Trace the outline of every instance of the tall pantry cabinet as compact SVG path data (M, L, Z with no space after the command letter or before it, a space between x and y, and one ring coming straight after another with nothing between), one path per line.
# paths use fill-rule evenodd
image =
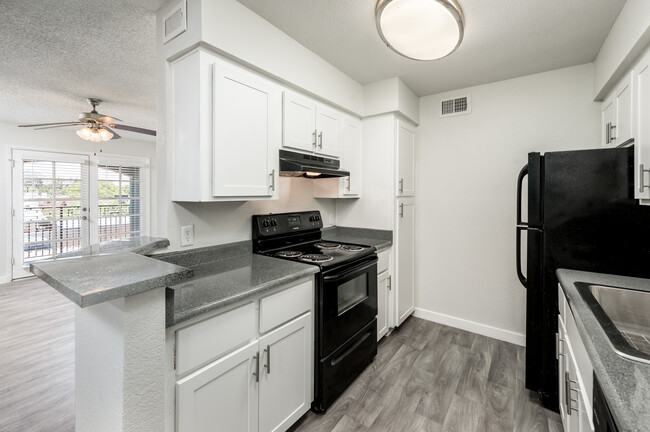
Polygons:
M363 189L363 199L355 202L337 202L337 220L340 225L370 228L393 231L393 244L388 272L390 283L380 284L379 295L381 304L387 305L388 315L386 319L388 328L398 326L414 311L415 305L414 265L416 188L415 181L415 160L417 150L414 125L394 114L385 114L362 119L362 131L364 147L361 165Z

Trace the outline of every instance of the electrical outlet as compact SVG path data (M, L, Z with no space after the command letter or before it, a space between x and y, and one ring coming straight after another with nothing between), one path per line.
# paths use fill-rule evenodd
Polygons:
M194 244L194 225L189 225L187 226L182 226L181 229L181 246L189 246Z

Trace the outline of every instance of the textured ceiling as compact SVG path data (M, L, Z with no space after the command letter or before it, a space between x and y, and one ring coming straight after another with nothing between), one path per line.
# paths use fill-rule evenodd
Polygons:
M97 97L104 101L97 111L122 119L125 124L152 129L156 126L155 10L160 6L161 0L107 1L103 0L0 0L0 42L0 121L16 124L27 123L41 123L76 120L78 112L88 112L90 108L86 101L86 97ZM144 135L118 132L122 135L146 139Z
M463 42L455 53L438 61L420 62L403 58L383 45L377 33L374 18L375 0L238 0L299 42L362 84L398 76L419 95L432 94L585 63L593 61L626 0L458 0L465 15L465 34Z

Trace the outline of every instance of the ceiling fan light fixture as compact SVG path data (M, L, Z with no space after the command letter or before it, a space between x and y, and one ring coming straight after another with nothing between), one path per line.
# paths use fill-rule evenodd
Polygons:
M79 137L85 140L90 140L90 137L93 132L91 128L87 127L84 127L84 128L77 130L76 133Z
M113 133L104 128L101 128L98 133L99 133L100 136L102 141L106 141L110 140L113 136Z
M455 0L378 0L375 13L376 24L378 32L383 41L393 50L404 57L416 60L433 60L443 58L456 50L462 41L464 32L464 18L460 7Z

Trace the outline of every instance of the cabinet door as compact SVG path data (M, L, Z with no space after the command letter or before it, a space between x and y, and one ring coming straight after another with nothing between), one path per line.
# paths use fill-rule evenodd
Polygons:
M401 120L397 120L396 130L397 148L397 196L415 196L415 129Z
M579 389L577 381L577 368L570 341L565 338L565 370L564 377L565 381L564 386L564 397L566 413L565 415L566 421L564 425L565 432L580 432L580 404Z
M334 110L319 104L316 109L316 118L317 140L316 152L325 155L335 157L339 157L339 143L341 140L342 120L342 116L340 112Z
M615 128L612 134L614 141L614 145L619 146L624 144L633 138L632 123L632 115L633 111L632 106L633 99L632 90L632 83L631 74L627 74L615 91L616 118L615 123Z
M350 176L340 180L343 184L343 196L359 196L361 189L361 148L362 144L361 131L361 122L355 119L346 119L344 123L344 132L343 149L341 157L341 164L342 168L350 172Z
M645 200L650 199L650 123L648 120L650 117L650 51L641 60L634 70L634 102L635 112L633 121L635 132L635 198Z
M219 430L234 432L256 432L258 428L258 392L259 386L254 375L256 364L255 356L258 352L258 344L257 340L236 351L223 357L215 362L179 381L176 386L176 409L177 431L182 432L204 432Z
M251 72L226 62L218 62L213 65L214 88L213 157L213 195L220 197L243 197L274 196L277 179L277 150L280 139L280 107L279 90L274 84Z
M614 147L613 131L615 131L616 113L616 107L613 96L611 96L602 103L601 112L601 124L602 138L601 145L604 147Z
M411 198L398 199L397 206L396 263L396 270L397 278L396 282L397 317L396 321L399 326L414 310L414 295L415 291L414 278L414 273L415 215L415 201L412 197Z
M559 412L565 431L567 427L566 422L567 421L566 414L566 400L565 402L566 386L565 376L566 368L566 355L565 350L566 332L564 328L562 317L558 315L558 367L559 389Z
M313 355L312 314L308 313L300 317L260 338L260 349L261 355L260 366L261 374L259 410L259 432L284 431L309 410L313 397Z
M389 280L388 271L385 271L378 275L378 304L377 327L377 340L379 340L388 332L388 307L389 285Z
M291 92L285 91L283 95L283 147L287 147L310 152L315 150L316 144L316 103L297 94Z

